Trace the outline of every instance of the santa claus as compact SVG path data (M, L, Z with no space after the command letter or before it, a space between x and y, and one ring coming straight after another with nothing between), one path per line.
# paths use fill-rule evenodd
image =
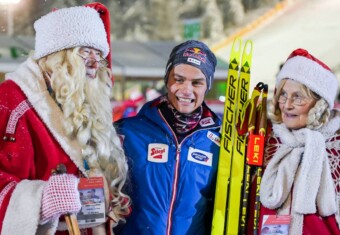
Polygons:
M55 10L37 20L34 24L36 33L35 50L29 57L15 72L7 74L5 80L0 86L0 174L0 234L68 234L64 215L80 212L81 204L78 189L79 178L103 177L104 181L106 223L79 224L80 232L87 234L110 234L113 227L129 213L129 197L122 192L127 173L127 166L125 157L115 130L112 125L112 114L110 108L110 97L112 89L111 72L107 65L110 65L109 28L109 13L105 7L97 2L88 5ZM51 174L62 165L67 169L65 174Z

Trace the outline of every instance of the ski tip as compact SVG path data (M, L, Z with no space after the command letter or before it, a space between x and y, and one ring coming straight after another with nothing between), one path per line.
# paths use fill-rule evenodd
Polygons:
M232 47L234 51L239 51L239 53L242 49L242 39L240 37L236 37L234 40Z
M247 40L245 44L243 54L246 55L250 55L248 56L252 55L253 48L253 44L252 40Z

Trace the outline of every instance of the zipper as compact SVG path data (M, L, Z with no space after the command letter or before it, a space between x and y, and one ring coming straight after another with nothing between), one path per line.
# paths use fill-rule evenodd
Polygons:
M177 193L178 176L179 170L179 165L180 161L179 160L181 150L181 146L180 143L177 147L176 153L176 157L175 174L173 183L172 194L170 203L169 216L168 214L167 229L166 234L169 235L171 234L172 219L173 211Z
M170 235L171 233L172 221L172 217L175 203L176 199L177 189L178 180L179 168L180 158L181 148L182 144L179 144L176 136L170 125L168 123L160 111L161 110L157 110L164 122L167 126L171 132L174 138L176 146L176 155L175 160L176 162L174 171L175 173L173 182L172 187L172 192L170 204L170 209L169 209L167 222L166 235ZM180 143L184 143L186 139L187 139L193 135L197 132L204 130L214 129L217 127L215 126L213 127L200 129L193 132L189 135L183 138L182 142ZM221 128L221 126L218 127Z

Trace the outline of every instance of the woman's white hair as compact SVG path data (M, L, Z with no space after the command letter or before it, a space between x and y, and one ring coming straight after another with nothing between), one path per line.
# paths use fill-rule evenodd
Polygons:
M101 169L110 185L110 191L113 196L111 205L115 205L114 211L118 210L123 214L128 211L130 198L122 192L127 176L128 169L124 152L121 146L121 143L115 129L112 124L113 119L112 114L110 99L112 89L111 74L110 70L106 68L100 68L95 79L86 78L86 69L82 58L78 55L79 51L79 47L75 48L69 49L54 53L37 61L44 72L50 75L51 88L55 91L52 95L63 111L65 119L64 128L68 136L72 138L77 138L82 148L83 157L91 169ZM125 202L128 198L128 203Z
M317 129L327 122L330 115L330 109L328 104L323 98L319 96L304 85L300 84L301 91L309 98L316 100L316 104L309 110L307 119L307 123L306 127L310 129ZM278 124L282 123L281 110L279 109L279 105L278 100L283 88L285 84L288 79L282 79L279 84L273 98L268 105L268 116L272 122Z

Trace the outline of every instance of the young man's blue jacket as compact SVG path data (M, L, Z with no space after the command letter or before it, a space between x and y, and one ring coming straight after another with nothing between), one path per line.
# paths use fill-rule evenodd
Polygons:
M212 112L213 116L200 120L199 129L184 138L180 144L174 133L157 107L159 99L145 103L137 116L121 120L115 123L118 134L122 136L124 150L128 159L130 180L128 184L128 192L132 200L132 215L127 218L127 222L119 234L158 235L168 234L179 235L190 234L194 235L209 234L211 222L219 153L220 128L221 122L217 116Z

